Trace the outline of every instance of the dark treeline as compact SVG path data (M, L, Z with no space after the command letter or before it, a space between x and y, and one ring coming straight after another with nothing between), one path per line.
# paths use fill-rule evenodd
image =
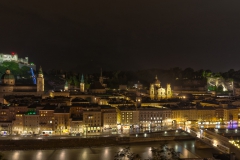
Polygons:
M165 87L168 82L173 86L179 86L183 85L183 81L192 81L190 80L206 81L206 77L221 77L225 79L231 79L238 82L240 81L240 70L236 71L232 69L226 72L214 73L210 70L206 70L200 69L201 70L196 70L189 68L182 69L178 67L168 69L156 69L158 68L133 71L123 71L119 70L111 71L103 71L102 76L103 74L104 82L107 84L108 88L118 88L120 84L124 85L128 85L129 88L138 82L149 88L149 84L154 81L155 77L157 76L161 83L161 85ZM50 69L49 71L43 69L47 88L52 88L52 86L61 86L67 81L70 85L78 87L81 80L82 73L72 72L61 70ZM32 84L31 77L30 68L26 66L20 68L18 64L14 62L3 62L0 66L0 71L1 75L4 74L6 69L10 69L12 73L15 77L18 82L25 81ZM100 76L100 72L98 73L88 74L84 74L85 87L88 88L93 81L98 81ZM35 71L36 76L38 71ZM198 84L203 85L203 82Z
M103 71L104 83L106 83L109 88L118 88L120 84L127 85L130 87L137 83L138 81L146 87L149 87L149 84L154 81L156 75L164 87L169 82L172 86L177 85L182 85L184 81L188 81L195 80L202 81L206 82L206 77L221 77L225 79L232 79L235 81L240 81L240 70L236 71L232 69L226 72L214 73L210 70L206 70L200 69L201 70L196 70L189 68L182 69L178 67L168 69L149 69L134 71L119 71L121 70L113 71ZM61 70L49 70L45 75L52 80L57 81L57 80L62 83L66 81L70 84L74 86L79 86L82 74L74 72L68 72ZM84 74L84 80L87 88L93 81L98 81L100 76L100 71L99 73L89 74ZM198 85L202 85L205 83L201 83Z

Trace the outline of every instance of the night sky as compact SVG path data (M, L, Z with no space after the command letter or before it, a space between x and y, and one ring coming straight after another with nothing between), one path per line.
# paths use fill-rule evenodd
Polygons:
M46 69L53 68L60 69L75 70L81 72L84 70L94 70L99 71L100 66L105 70L110 70L114 69L129 70L156 68L168 69L177 66L181 68L191 67L195 69L210 69L214 71L227 71L232 68L236 70L240 70L240 0L178 0L174 1L168 0L158 0L154 1L150 0L111 0L107 1L103 0L41 0L36 1L28 0L18 0L14 1L10 0L0 0L0 52L7 53L16 52L21 57L29 56L30 61Z

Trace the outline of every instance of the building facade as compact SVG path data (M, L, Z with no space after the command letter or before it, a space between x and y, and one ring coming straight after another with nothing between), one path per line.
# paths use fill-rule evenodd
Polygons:
M156 75L155 80L154 82L150 84L149 95L150 93L150 98L153 100L167 99L172 97L172 92L170 83L169 85L168 83L166 88L164 88L162 87L160 82L157 77Z

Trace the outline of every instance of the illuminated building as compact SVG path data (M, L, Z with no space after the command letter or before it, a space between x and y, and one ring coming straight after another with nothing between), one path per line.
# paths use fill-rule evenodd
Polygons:
M64 91L68 91L69 88L68 83L66 80L64 87Z
M0 135L8 135L12 134L12 122L10 121L1 121L0 124Z
M154 100L158 100L163 99L170 98L172 97L172 93L171 86L170 84L167 84L167 88L162 88L161 84L160 86L160 82L157 77L156 75L154 83L152 83L151 82L149 91L150 93L150 97L153 101L154 98Z
M207 85L208 91L212 91L215 92L217 90L221 89L223 91L233 91L234 86L233 85L233 80L227 80L221 77L207 77Z
M72 120L70 122L70 132L72 135L81 134L83 133L83 120L79 118L79 119L72 118Z
M13 52L10 54L0 53L0 64L6 61L13 61L18 63L20 68L23 66L27 66L34 69L35 70L36 70L36 66L32 63L29 64L28 59L28 57L22 58L18 58L18 54L17 54Z
M0 109L0 121L11 121L10 117L11 113L10 115L10 111L9 107L5 106L2 106Z
M229 108L227 108L225 109L224 107L224 120L228 122L232 122L230 121L237 123L239 120L239 114L240 116L239 112L240 113L238 108L233 108L235 107L231 108L233 107Z
M177 124L181 124L185 125L190 124L197 124L198 121L200 125L201 124L213 124L217 122L216 115L216 109L212 107L199 107L195 108L182 108L172 109L172 119L176 121Z
M90 109L83 112L83 116L84 132L85 134L92 133L101 132L102 130L102 115L101 110L92 110Z
M26 134L39 134L39 115L37 115L35 111L28 111L27 113L23 115L23 133Z
M24 114L22 113L17 113L15 118L16 119L12 121L12 125L13 129L12 127L12 132L17 135L18 134L22 134L23 132L23 118Z
M40 67L37 79L37 92L44 92L44 79L43 75L42 68Z
M193 121L194 122L192 123L197 122L197 110L195 109L181 109L177 108L179 109L173 109L172 112L172 119L178 124L186 124L187 122L190 123Z
M59 107L55 109L54 114L54 120L53 122L55 134L60 135L64 135L65 133L65 135L69 134L70 128L70 120L71 122L70 115L70 108L67 106L63 106L65 107Z
M43 94L44 90L44 80L42 70L40 67L39 72L37 79L37 85L34 84L30 85L25 85L15 84L15 78L13 74L11 74L10 70L7 69L5 73L6 74L3 74L1 78L2 82L0 86L0 99L3 103L4 99L4 96L11 95L31 95L40 96Z
M106 129L116 129L117 127L117 115L116 108L109 106L101 106L101 110L103 119L103 128Z
M204 107L202 108L198 108L197 111L197 115L198 119L197 119L199 123L204 124L212 124L216 122L216 113L215 115L216 111L215 108L211 107Z
M136 108L135 106L124 107L122 106L123 107L118 107L118 110L121 112L118 112L120 119L120 124L121 124L123 129L134 128L138 128L139 126L139 112Z
M84 92L85 91L85 87L84 78L82 74L80 84L80 92Z
M149 107L143 107L138 109L139 111L139 118L140 128L149 128L162 127L167 125L171 125L173 123L171 119L172 114L170 109L163 108Z
M43 108L39 110L39 121L40 133L42 134L46 134L51 135L53 133L54 121L54 111L56 108L56 106L54 105L48 105Z

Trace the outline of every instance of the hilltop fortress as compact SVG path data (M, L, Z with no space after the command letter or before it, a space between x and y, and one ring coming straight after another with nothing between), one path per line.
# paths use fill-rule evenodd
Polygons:
M20 68L24 66L27 66L34 69L35 71L36 69L36 65L32 63L29 64L28 59L28 57L22 58L18 58L18 54L14 53L8 54L4 53L0 53L0 64L6 61L13 61L18 63Z

